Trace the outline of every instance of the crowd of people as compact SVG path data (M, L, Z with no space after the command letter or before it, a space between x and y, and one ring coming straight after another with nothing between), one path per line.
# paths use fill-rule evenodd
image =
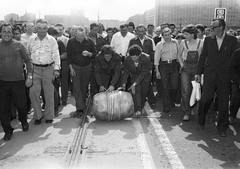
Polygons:
M240 52L239 47L240 31L226 30L226 22L222 19L212 19L210 27L206 27L201 24L185 26L182 30L178 30L174 24L164 23L157 27L152 24L135 26L133 22L122 25L118 28L109 27L105 30L103 24L92 23L89 27L73 26L65 29L63 24L59 23L50 26L46 20L39 19L35 22L26 22L22 26L5 23L0 27L1 36L0 47L0 112L1 124L5 133L3 140L10 140L14 129L10 126L11 119L16 118L16 111L23 130L28 132L29 126L27 119L28 112L33 108L34 124L39 125L44 117L46 123L52 123L55 116L58 116L58 106L67 106L70 92L76 101L76 110L71 116L80 118L86 107L86 98L101 92L110 92L119 88L131 92L134 102L135 115L139 116L145 112L144 108L146 100L150 106L156 105L157 97L162 97L163 113L168 113L175 107L181 106L184 121L189 121L195 110L198 115L198 129L203 131L206 117L216 104L218 119L217 128L221 137L225 137L227 128L235 120L240 104L240 67ZM192 106L189 105L192 89L191 80L202 84L201 100Z

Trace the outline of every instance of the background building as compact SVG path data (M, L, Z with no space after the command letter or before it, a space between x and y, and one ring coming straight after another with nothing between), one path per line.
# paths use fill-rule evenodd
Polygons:
M204 25L209 26L212 18L214 17L214 12L215 8L220 8L218 7L226 8L227 10L227 17L226 19L228 28L236 28L240 26L240 17L236 17L240 15L240 0L173 0L169 1L165 0L156 0L155 3L155 25L157 26L164 22L172 23L176 24L176 26L181 28L186 25L191 23L192 24L196 24L200 23Z

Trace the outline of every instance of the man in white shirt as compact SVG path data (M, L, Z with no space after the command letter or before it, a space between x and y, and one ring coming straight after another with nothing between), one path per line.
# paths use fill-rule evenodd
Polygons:
M130 40L134 38L135 37L133 33L128 32L128 25L126 24L120 26L120 32L118 32L114 34L110 45L111 45L116 52L117 53L122 57L122 61L123 61L127 54L127 52Z
M30 37L32 36L36 36L36 34L32 32L34 32L34 23L30 21L29 21L27 22L26 23L26 33L24 33L21 35L21 39L28 42Z

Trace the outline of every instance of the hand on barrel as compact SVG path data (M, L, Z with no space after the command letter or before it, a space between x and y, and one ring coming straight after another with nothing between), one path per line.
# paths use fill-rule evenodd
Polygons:
M114 88L113 86L109 86L109 88L105 91L107 92L111 92L115 89Z
M101 86L99 92L103 92L107 90L106 89L104 86Z
M122 90L125 91L126 89L126 84L122 84Z

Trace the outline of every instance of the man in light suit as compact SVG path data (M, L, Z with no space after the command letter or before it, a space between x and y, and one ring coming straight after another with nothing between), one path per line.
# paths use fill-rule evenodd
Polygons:
M237 47L237 40L235 37L228 35L224 32L226 24L223 19L218 18L212 20L210 27L212 31L212 36L206 37L204 43L202 53L199 60L196 74L195 79L198 82L200 82L200 75L203 74L204 76L203 90L202 97L199 104L198 117L198 129L202 131L205 124L205 116L210 106L213 96L216 90L219 101L218 109L219 111L217 128L221 137L226 137L226 131L228 128L228 118L229 98L231 82L230 79L230 75L228 67L228 63L233 53Z

